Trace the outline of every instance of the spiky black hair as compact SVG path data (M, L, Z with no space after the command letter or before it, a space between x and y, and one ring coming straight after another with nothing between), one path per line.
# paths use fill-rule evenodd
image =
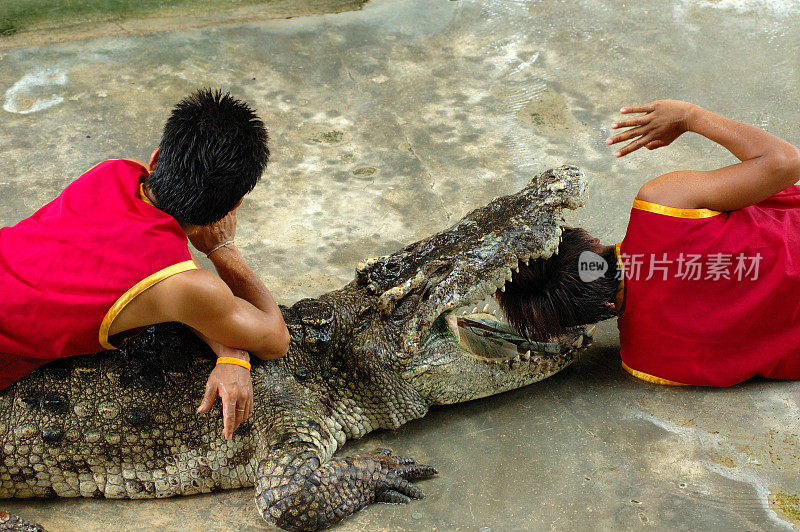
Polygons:
M615 316L614 308L608 304L614 301L619 284L615 254L613 248L599 250L595 239L582 229L565 227L557 255L544 259L532 260L528 266L520 264L519 272L514 274L511 282L507 283L505 292L498 292L498 302L509 322L519 333L530 339L545 341L565 331L568 327L601 321ZM583 251L592 251L599 254L608 265L604 275L587 283L581 280L579 272L579 257Z
M268 133L264 123L247 104L219 90L200 89L179 102L172 111L165 125L160 145L161 151L156 167L145 182L155 197L157 207L182 222L197 225L207 225L218 221L231 211L243 196L253 190L269 160Z

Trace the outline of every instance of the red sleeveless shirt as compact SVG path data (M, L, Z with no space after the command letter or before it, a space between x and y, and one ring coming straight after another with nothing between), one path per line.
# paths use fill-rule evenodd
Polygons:
M624 309L618 321L623 367L635 376L657 383L678 385L731 386L758 375L778 379L800 379L800 187L793 186L755 205L731 212L720 212L703 209L678 209L635 200L625 238L617 248L624 275Z
M98 164L69 185L57 198L14 226L0 228L0 390L52 360L114 348L108 337L109 328L120 311L140 293L167 277L196 267L189 252L187 237L175 219L152 205L143 194L141 182L149 173L142 164L131 160L110 160Z

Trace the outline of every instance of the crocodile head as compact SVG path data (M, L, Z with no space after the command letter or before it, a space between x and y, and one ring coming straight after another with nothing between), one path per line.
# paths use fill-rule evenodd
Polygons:
M535 343L515 331L502 316L494 296L513 281L514 274L530 260L545 259L557 252L563 225L562 210L583 206L587 186L583 174L576 167L566 166L545 172L518 193L496 199L484 207L474 210L452 227L388 256L362 261L357 268L355 285L369 293L369 315L366 338L393 338L391 344L364 341L358 350L380 350L369 354L391 364L416 391L432 404L445 404L479 398L522 386L546 378L569 364L588 343L593 329L581 326L569 328L563 334Z

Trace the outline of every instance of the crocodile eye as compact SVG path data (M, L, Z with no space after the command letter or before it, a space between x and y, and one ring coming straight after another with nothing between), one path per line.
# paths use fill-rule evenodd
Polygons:
M451 272L453 268L453 261L450 259L438 259L432 261L425 265L424 270L427 277L443 277Z
M414 291L402 298L396 305L391 314L390 318L395 321L404 321L418 310L420 300L427 289L427 287L421 292Z
M401 268L399 263L389 262L385 264L384 268L387 274L394 275L398 274Z

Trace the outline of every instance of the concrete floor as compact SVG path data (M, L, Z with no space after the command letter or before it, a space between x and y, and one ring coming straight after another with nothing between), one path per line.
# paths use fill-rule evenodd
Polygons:
M0 224L12 224L30 214L91 165L109 157L148 157L169 108L190 90L205 85L223 87L254 104L271 128L273 159L266 176L240 209L239 241L246 257L282 303L325 292L349 281L358 259L385 253L445 227L490 198L519 189L534 173L567 162L583 167L590 179L590 203L572 219L611 243L622 238L634 192L648 179L671 169L716 167L733 162L730 154L704 140L686 137L667 149L615 159L604 142L618 107L664 97L682 98L761 127L800 145L800 36L796 30L800 7L789 0L639 0L635 2L486 0L377 0L358 12L67 43L0 51L0 165ZM440 468L440 477L423 483L427 498L407 506L374 505L338 527L342 530L482 530L654 528L765 530L800 529L800 383L755 381L725 390L662 388L634 381L620 370L615 323L603 324L587 357L548 381L488 399L441 409L394 432L381 432L348 444L345 453L384 445ZM249 489L206 496L156 501L10 501L3 506L58 530L144 529L247 530L262 528Z

